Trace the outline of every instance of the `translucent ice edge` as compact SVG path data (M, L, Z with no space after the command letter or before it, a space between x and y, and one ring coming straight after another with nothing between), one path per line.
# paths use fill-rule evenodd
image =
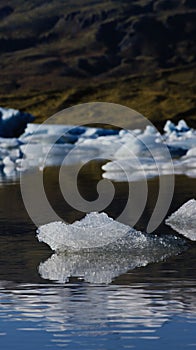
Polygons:
M38 239L48 244L52 249L58 251L47 260L39 265L39 271L43 279L55 280L63 283L68 281L70 277L76 277L81 278L90 283L110 283L113 279L119 275L137 267L145 266L150 263L161 261L173 255L176 255L186 249L186 241L174 235L168 236L160 236L143 233L123 224L117 222L103 213L91 213L82 220L71 225L56 222L42 226L38 229Z
M192 199L190 200L184 204L166 220L166 224L170 226L179 233L185 237L193 241L196 241L196 199Z

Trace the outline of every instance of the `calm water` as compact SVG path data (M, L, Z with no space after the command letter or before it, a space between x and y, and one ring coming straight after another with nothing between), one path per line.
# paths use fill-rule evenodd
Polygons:
M195 282L196 252L196 245L192 244L178 256L170 256L167 260L130 270L114 279L111 284L91 284L80 278L74 277L69 279L68 283L63 284L53 281L43 279L38 271L40 263L46 261L52 254L51 250L45 245L38 242L35 236L35 227L26 213L21 197L19 183L10 184L0 184L0 191L0 350L55 349L63 348L70 349L100 350L129 349L192 349L196 349L196 286ZM60 216L70 223L85 215L69 207L65 202L58 187L58 168L49 168L44 171L45 188L49 200ZM79 186L81 194L87 199L91 200L96 198L95 186L100 176L100 164L94 163L83 169L79 178ZM194 193L196 181L184 176L177 176L174 198L169 213L175 210L187 200L194 197ZM116 185L116 195L112 203L105 211L114 218L118 216L127 200L127 184L120 183ZM159 181L155 179L148 182L149 196L144 213L136 226L140 229L144 229L155 204ZM174 234L171 229L163 224L157 229L157 233ZM134 189L141 185L136 183Z

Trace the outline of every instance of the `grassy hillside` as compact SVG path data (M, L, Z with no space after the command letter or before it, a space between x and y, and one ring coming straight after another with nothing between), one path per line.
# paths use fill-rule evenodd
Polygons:
M196 2L192 0L138 0L132 1L108 0L104 1L92 0L51 0L47 1L1 0L0 5L0 50L1 56L0 67L0 105L26 110L37 116L39 122L63 108L83 102L96 101L104 101L120 103L132 107L151 119L155 123L162 124L167 117L176 121L184 117L192 126L196 119L196 110L194 101L195 79L195 44Z

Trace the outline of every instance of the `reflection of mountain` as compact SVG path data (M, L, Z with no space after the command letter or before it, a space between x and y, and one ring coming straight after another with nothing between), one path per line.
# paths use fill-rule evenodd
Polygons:
M177 119L181 116L194 118L195 110L193 95L195 58L195 0L158 0L154 1L146 0L123 1L119 0L105 1L94 0L70 1L53 0L46 3L42 0L31 3L23 0L19 2L15 0L9 2L2 0L0 7L0 47L1 55L0 92L1 99L4 104L26 109L40 116L49 115L65 106L72 105L81 101L97 100L105 100L127 104L147 115L161 119L169 116Z

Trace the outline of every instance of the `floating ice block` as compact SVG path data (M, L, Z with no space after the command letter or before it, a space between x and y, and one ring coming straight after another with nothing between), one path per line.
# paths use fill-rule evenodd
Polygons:
M166 220L166 223L179 233L183 235L184 237L188 238L193 241L196 241L196 199L192 199L190 200L184 204Z

